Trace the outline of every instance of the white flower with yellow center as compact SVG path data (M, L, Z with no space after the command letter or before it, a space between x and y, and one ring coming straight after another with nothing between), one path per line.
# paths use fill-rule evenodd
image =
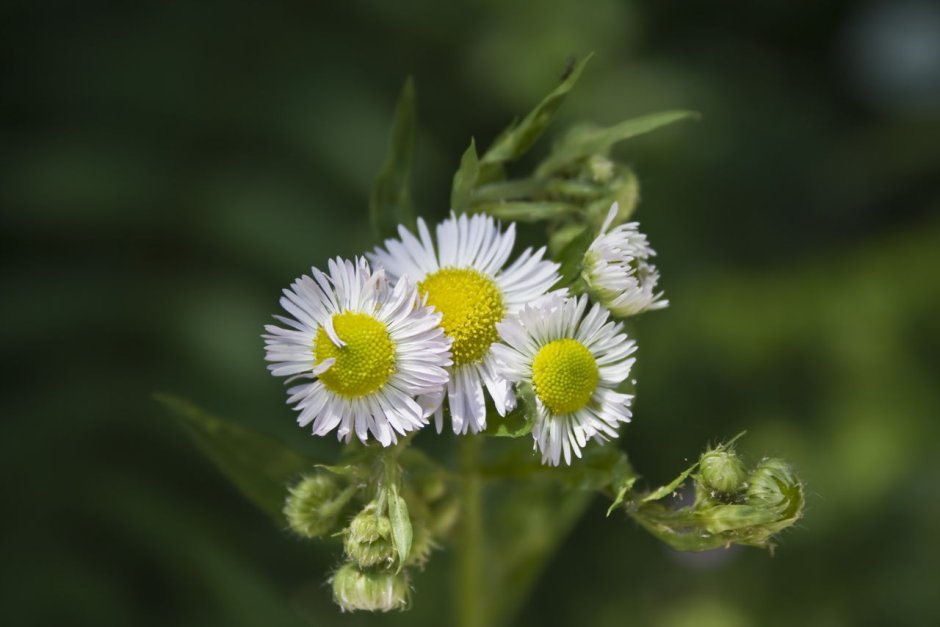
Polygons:
M635 342L628 339L620 324L610 321L607 310L596 303L585 316L588 300L584 295L577 299L551 298L533 306L527 306L518 315L499 324L498 329L503 342L492 347L510 381L531 383L535 393L536 413L533 434L536 449L541 452L542 464L559 465L562 455L566 464L570 464L572 455L580 457L582 449L591 437L602 441L617 437L619 424L630 421L632 396L618 392L616 388L627 378L634 363Z
M452 339L453 365L446 391L454 433L478 432L486 427L485 388L494 402L496 409L501 416L514 407L515 401L511 386L497 369L490 348L498 338L496 325L521 308L545 295L559 277L557 264L542 260L546 249L527 249L512 263L505 267L515 240L514 223L502 233L492 217L480 215L453 215L437 226L435 243L425 222L418 219L418 237L399 226L399 239L386 239L385 248L377 248L369 257L376 264L384 267L392 279L406 275L413 278L426 302L442 314L442 326L447 336ZM438 431L443 427L443 405L434 413Z
M440 329L441 315L421 304L416 287L405 278L390 289L383 270L372 272L364 258L354 262L338 258L329 262L327 275L313 268L313 278L303 275L284 291L279 303L291 316L274 316L288 328L271 325L265 327L266 360L273 375L312 380L290 388L288 402L300 412L297 420L302 427L312 423L313 434L324 435L335 429L340 440L349 441L354 433L365 444L369 433L385 447L393 443L402 435L428 424L428 417L435 407L422 406L415 398L432 398L440 395L449 378L445 368L451 364L450 341Z
M582 276L590 295L609 309L615 316L623 318L643 312L668 307L668 300L662 300L662 292L655 292L659 277L659 272L649 260L656 254L649 244L645 235L639 231L639 223L635 222L620 225L607 232L618 211L618 204L614 202L598 236L590 246L584 257Z

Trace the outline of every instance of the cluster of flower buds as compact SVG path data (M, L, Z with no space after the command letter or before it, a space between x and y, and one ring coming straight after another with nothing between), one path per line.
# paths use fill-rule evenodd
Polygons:
M772 548L771 539L779 532L795 523L802 515L805 502L803 486L789 464L779 458L765 458L749 470L734 449L730 442L708 450L672 484L632 503L627 512L656 536L679 550L706 550L735 544ZM671 508L660 502L675 491L690 475L694 481L694 503L685 507Z
M448 534L457 516L457 501L449 491L441 469L418 451L398 451L403 468L394 461L366 451L341 466L323 467L297 481L289 490L283 512L289 528L297 535L306 538L342 537L345 561L331 577L334 600L344 610L387 611L407 607L410 594L410 569L424 567L439 538Z

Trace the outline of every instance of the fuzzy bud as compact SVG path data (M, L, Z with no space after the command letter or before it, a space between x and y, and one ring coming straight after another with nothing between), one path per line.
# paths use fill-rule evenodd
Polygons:
M346 532L344 545L347 556L362 568L368 568L381 565L386 566L394 562L396 554L392 541L391 523L387 515L379 515L374 505L370 504L352 519Z
M707 488L723 495L733 494L744 488L747 477L745 466L738 456L732 451L720 448L705 452L700 459L699 476Z
M762 461L755 469L749 477L746 498L747 503L753 506L786 510L794 507L798 508L802 507L802 486L788 463L780 459L770 458Z
M313 538L325 535L334 530L339 515L351 496L351 491L342 492L333 476L325 473L318 473L304 478L290 488L283 512L292 531L303 537Z
M408 603L410 591L407 577L404 572L397 573L383 569L360 569L355 563L346 563L334 574L331 580L334 600L343 611L380 611L385 612L395 609L403 609Z

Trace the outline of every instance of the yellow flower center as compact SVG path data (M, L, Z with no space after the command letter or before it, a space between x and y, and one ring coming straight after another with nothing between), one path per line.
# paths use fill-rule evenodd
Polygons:
M501 292L493 280L472 268L443 268L429 275L418 286L420 293L427 296L427 302L442 314L442 326L444 331L453 341L452 347L453 361L456 366L478 362L484 358L493 342L498 339L496 324L502 320L506 312Z
M383 386L394 371L395 361L395 347L384 324L367 314L349 311L333 315L332 322L336 334L346 345L341 347L335 345L323 327L318 328L313 350L316 365L329 358L335 358L335 363L326 371L319 375L319 380L330 390L344 397L359 397L373 393Z
M572 339L560 339L551 342L542 347L534 358L532 367L534 387L537 395L552 414L557 415L572 413L584 407L589 401L598 384L599 374L596 362L589 350L581 343Z

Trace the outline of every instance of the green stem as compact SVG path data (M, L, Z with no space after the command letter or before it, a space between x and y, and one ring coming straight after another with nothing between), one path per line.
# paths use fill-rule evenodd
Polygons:
M460 438L459 459L462 477L461 504L462 508L457 549L456 570L456 614L454 624L460 627L486 627L486 613L484 603L487 597L482 588L482 562L484 547L482 505L482 483L478 473L480 437L468 435Z

